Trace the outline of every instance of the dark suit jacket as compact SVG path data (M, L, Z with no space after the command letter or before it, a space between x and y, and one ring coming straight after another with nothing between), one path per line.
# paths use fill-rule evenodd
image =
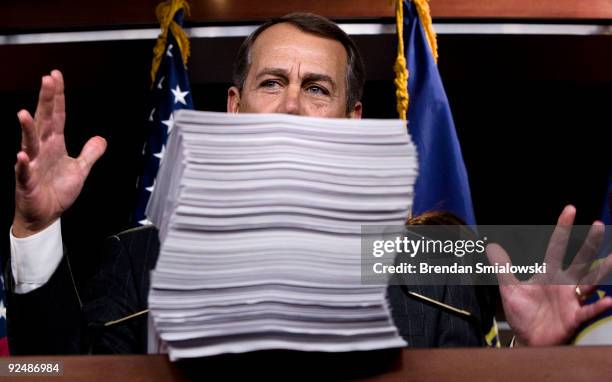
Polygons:
M104 324L147 309L150 280L150 272L155 266L159 252L159 242L157 230L151 226L126 231L107 239L104 262L85 293L78 292L70 266L70 253L65 253L63 260L50 280L43 286L29 293L20 295L13 293L12 277L7 277L7 311L9 343L11 354L131 353L145 353L147 346L147 315L141 315L111 326ZM473 313L473 319L468 319L408 297L403 287L389 286L388 292L393 318L402 336L414 347L465 346L483 346L483 319L477 296L473 287L431 286L411 286L411 290Z

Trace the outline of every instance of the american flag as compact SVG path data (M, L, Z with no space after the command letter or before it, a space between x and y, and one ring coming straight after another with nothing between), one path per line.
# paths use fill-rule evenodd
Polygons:
M6 308L4 303L5 299L4 288L4 280L2 275L0 272L0 356L9 356L9 351L7 339L6 320Z
M148 115L149 137L143 148L144 164L143 173L140 177L137 184L138 190L138 198L133 222L143 225L150 224L145 215L146 205L155 186L155 180L162 160L163 160L167 139L173 128L173 112L180 109L193 109L193 105L189 81L183 56L176 37L172 32L173 28L166 26L167 35L165 47L161 57L161 61L152 85L152 105ZM172 18L179 28L183 26L183 9L178 9ZM184 39L187 43L183 42L183 50L189 49L188 40ZM171 13L177 7L167 7ZM160 18L160 11L158 7L158 18Z

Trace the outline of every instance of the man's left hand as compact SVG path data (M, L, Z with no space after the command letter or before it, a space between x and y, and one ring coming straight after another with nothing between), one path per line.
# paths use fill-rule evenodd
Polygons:
M587 237L571 265L563 271L562 265L576 212L574 206L566 206L559 218L555 229L551 237L544 260L547 265L548 271L546 275L537 275L526 281L520 281L511 274L498 274L499 287L506 318L515 333L515 345L548 346L564 344L568 342L582 324L594 318L606 310L612 308L612 297L606 297L591 304L585 304L586 297L593 293L601 280L612 271L612 254L608 255L595 270L590 268L602 241L605 227L601 222L594 222ZM489 262L502 264L511 263L509 257L502 247L496 244L487 245Z

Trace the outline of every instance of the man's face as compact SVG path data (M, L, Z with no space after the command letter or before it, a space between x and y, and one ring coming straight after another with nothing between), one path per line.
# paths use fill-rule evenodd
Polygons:
M231 87L228 91L227 111L235 113L282 113L316 117L361 118L361 103L357 103L348 114L346 108L346 97L347 53L340 42L303 32L293 25L286 23L272 25L258 36L251 49L251 64L241 93L236 87Z

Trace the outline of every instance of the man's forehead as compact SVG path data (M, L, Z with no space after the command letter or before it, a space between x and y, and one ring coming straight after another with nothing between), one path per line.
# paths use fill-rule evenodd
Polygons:
M277 62L284 59L300 60L317 65L322 69L339 69L346 70L347 60L346 50L339 41L306 32L289 23L280 23L272 26L263 31L254 42L251 51L251 65L259 66L263 65L267 66L285 64L290 62Z

